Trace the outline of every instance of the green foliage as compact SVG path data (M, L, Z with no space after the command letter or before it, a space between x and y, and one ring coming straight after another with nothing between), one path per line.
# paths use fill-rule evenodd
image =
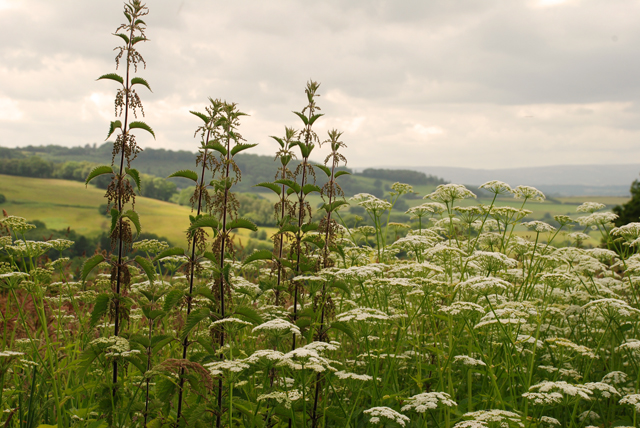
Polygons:
M619 227L632 222L640 222L640 180L634 180L630 188L631 198L626 204L616 206L611 210L619 216L615 221L615 225Z

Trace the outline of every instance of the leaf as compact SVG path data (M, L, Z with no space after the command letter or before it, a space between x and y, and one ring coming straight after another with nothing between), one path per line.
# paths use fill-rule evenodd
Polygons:
M325 114L317 114L313 116L308 120L308 124L310 125L313 125L316 120L324 115Z
M215 265L219 262L218 261L216 257L213 253L209 252L205 251L207 252L204 252L203 257L207 259L213 263L215 267ZM218 272L219 274L219 269Z
M91 271L99 264L105 260L104 256L100 254L96 254L90 258L85 261L83 265L81 277L83 282L84 282Z
M208 308L203 308L196 310L192 311L188 316L184 327L181 333L180 338L184 341L188 336L191 330L196 327L199 322L209 317L210 311Z
M129 39L125 34L119 33L117 34L113 34L118 37L119 37L124 40L125 44L129 44Z
M285 143L283 139L279 137L274 136L270 136L270 138L271 138L278 142L281 148L285 148Z
M211 140L207 142L207 143L204 147L204 148L216 150L224 156L228 155L227 154L227 151L225 147L218 142L214 140Z
M355 336L353 331L351 327L347 324L343 322L337 321L335 321L331 324L330 328L335 329L344 333L345 334L354 341L355 341Z
M184 296L183 290L173 289L166 295L163 307L163 311L168 312L175 307L178 303Z
M187 231L192 232L199 228L207 227L211 227L216 235L219 227L219 222L212 216L206 215L197 219L191 225Z
M135 256L135 260L142 268L147 276L151 285L153 285L155 281L156 275L155 269L152 263L147 259L141 256Z
M89 182L97 176L110 173L113 174L113 170L111 166L103 165L105 166L99 166L94 168L89 174L85 182L85 185L88 186Z
M203 120L206 125L209 121L209 119L205 114L198 112L194 111L190 111L190 113L198 117Z
M276 185L277 184L281 184L287 186L292 189L297 193L299 193L301 189L300 185L297 183L291 180L285 179L275 180Z
M134 37L132 41L132 45L134 45L141 41L147 41L148 39L146 37L142 36L136 36L138 37Z
M174 256L179 256L184 255L184 250L181 248L177 247L173 247L168 249L167 249L158 254L154 259L154 261L157 261L167 257Z
M236 144L231 150L231 156L233 156L238 153L240 152L256 146L259 144Z
M315 191L316 192L321 193L321 188L316 185L309 183L302 188L304 194L307 195L310 193Z
M109 130L108 135L105 140L107 140L113 133L116 129L120 129L122 128L122 124L120 120L118 120L110 122L110 126Z
M337 200L329 204L324 203L322 207L327 213L335 211L338 207L339 207L343 205L349 205L348 201L342 200Z
M124 84L124 80L122 77L115 73L109 73L99 77L97 80L107 79L109 80L113 80L120 83L120 84Z
M140 176L139 172L135 169L125 168L126 173L133 178L139 192L141 191L141 185Z
M227 223L227 230L231 230L240 228L243 229L248 229L252 231L257 231L258 229L256 225L252 222L249 220L242 218L237 218L229 223L228 225Z
M264 182L265 183L260 183L255 185L254 187L263 187L271 190L277 194L278 195L280 195L282 190L281 187L274 183Z
M110 234L112 234L118 223L118 219L120 218L120 212L115 208L111 208L110 212L111 218L111 223Z
M134 121L136 122L131 122L129 125L129 129L141 129L145 130L151 134L154 138L155 140L155 134L153 130L145 123L141 121Z
M254 252L247 257L246 258L243 263L243 266L254 261L261 260L272 260L273 258L273 254L271 251L267 250L260 250Z
M198 181L198 176L196 172L189 170L182 170L175 172L167 177L167 178L178 177L186 178L191 180L197 183Z
M334 175L335 179L336 178L343 175L351 175L351 173L347 171L341 170L342 171L337 171Z
M147 81L144 79L140 77L135 77L131 79L131 86L135 85L136 84L140 84L148 88L149 90L149 91L153 92L150 87Z
M308 118L303 114L298 112L294 112L296 111L292 112L297 115L303 122L305 126L309 124Z
M316 230L319 228L319 224L315 222L311 222L313 223L307 223L303 225L302 225L301 229L303 233L307 233L310 231Z
M132 210L128 210L122 214L120 218L129 218L132 222L136 228L137 236L139 236L141 232L141 226L138 213Z
M299 146L301 151L302 157L306 159L307 158L309 157L312 151L315 146L314 144L308 144L301 143Z
M331 176L331 170L327 167L323 165L317 164L313 165L313 166L320 169L329 177Z
M260 315L254 308L247 306L237 306L234 311L234 315L238 315L239 317L244 318L248 321L254 324L262 324L264 321Z
M92 311L90 321L90 326L94 327L102 317L109 309L110 298L109 294L101 293L96 298L93 310Z

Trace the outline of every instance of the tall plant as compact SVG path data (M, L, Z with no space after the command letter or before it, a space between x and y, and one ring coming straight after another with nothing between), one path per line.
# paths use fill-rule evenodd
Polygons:
M142 18L148 14L148 8L138 0L129 0L124 6L124 12L127 22L119 26L116 30L115 36L122 40L123 44L114 48L118 53L115 59L117 70L124 58L124 77L116 73L111 73L100 76L97 80L111 80L120 84L115 97L115 115L120 118L111 122L107 139L117 132L117 136L113 146L111 166L98 166L87 176L86 184L96 177L105 174L111 174L112 178L105 195L108 201L112 221L110 230L111 248L115 253L108 261L111 267L111 282L112 294L108 300L102 299L96 303L94 313L98 319L111 306L114 322L114 336L119 336L121 332L121 323L128 315L128 305L123 302L131 278L127 264L132 263L125 258L134 241L133 226L138 236L141 229L139 217L135 210L135 194L131 180L140 191L140 173L131 167L131 163L141 151L132 130L137 129L145 130L155 137L153 130L143 121L131 121L131 114L136 119L139 111L144 117L143 105L135 87L140 84L150 90L149 84L141 77L132 77L138 70L139 65L147 66L137 47L138 43L148 41L145 35L146 25ZM92 269L105 260L104 254L98 254L86 261L82 273L84 281ZM152 282L155 277L153 266L145 259L138 256L135 260L145 271ZM114 359L112 364L113 370L112 379L114 386L118 381L118 361Z

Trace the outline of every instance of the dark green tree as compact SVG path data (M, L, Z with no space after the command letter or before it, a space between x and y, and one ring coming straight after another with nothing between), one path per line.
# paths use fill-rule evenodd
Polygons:
M618 227L633 222L640 222L640 181L634 180L630 187L631 199L625 204L616 206L611 210L619 216L615 221L615 225Z

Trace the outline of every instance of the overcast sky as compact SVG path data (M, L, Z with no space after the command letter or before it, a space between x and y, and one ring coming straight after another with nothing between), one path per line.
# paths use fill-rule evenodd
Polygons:
M640 159L640 0L427 0L243 1L149 0L147 43L139 45L148 67L138 73L150 83L153 93L139 89L147 115L145 121L156 131L157 141L142 135L137 139L143 147L195 150L197 142L192 136L200 121L187 111L203 110L209 96L236 102L247 114L240 129L248 142L260 144L252 153L273 155L276 147L267 136L283 134L284 126L299 126L299 120L290 111L304 108L304 85L309 78L321 82L319 104L326 116L317 122L321 138L333 127L343 131L349 166L452 166L490 169L545 165L637 163ZM98 76L115 71L113 47L121 40L111 35L124 19L121 2L113 0L0 0L0 147L53 144L73 146L103 142L112 119L116 82L95 80Z

